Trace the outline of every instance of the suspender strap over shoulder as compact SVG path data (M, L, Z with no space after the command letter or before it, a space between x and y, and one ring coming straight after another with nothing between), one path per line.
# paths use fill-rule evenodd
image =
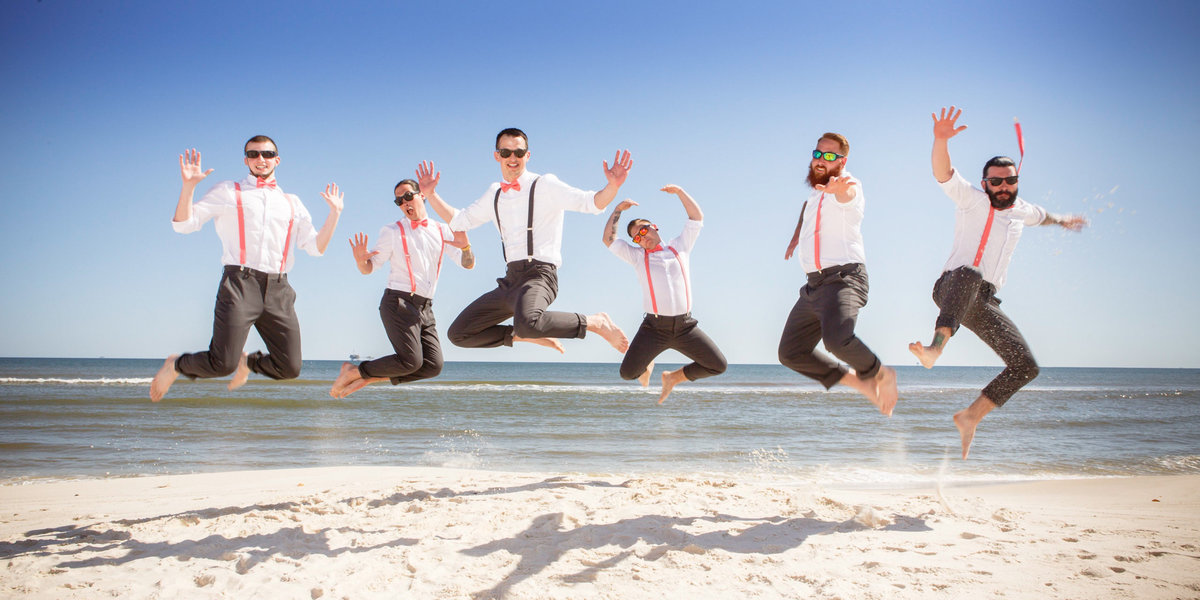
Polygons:
M973 267L979 267L988 241L990 236L990 231L992 227L996 209L993 207L989 207L989 213L973 263Z
M245 266L247 261L246 254L246 234L242 190L239 182L234 182L238 221L239 243L239 264ZM290 215L282 252L282 258L279 269L280 274L285 272L290 248L290 241L295 219L295 205L290 196L280 190L289 205ZM264 213L267 209L267 204L264 199L263 207Z
M246 252L245 229L244 213L240 183L234 182L238 220L239 240L239 264L243 266L246 264Z
M536 184L540 177L534 180L530 186L528 201L527 238L527 260L532 260L534 254L533 237L534 203ZM500 217L498 209L498 202L501 189L497 189L494 198L494 209L497 227L501 234L502 252L506 262L508 262L506 252L504 248L503 230L500 225Z
M396 222L401 234L403 250L410 284L410 292L416 295L415 279L412 268L411 260L407 240L407 235L404 228L404 224L401 220Z

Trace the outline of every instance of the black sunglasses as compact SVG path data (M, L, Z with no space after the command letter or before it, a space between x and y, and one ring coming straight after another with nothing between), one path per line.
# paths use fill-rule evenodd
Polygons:
M515 154L519 158L523 158L527 154L528 150L525 148L519 148L514 150L508 149L498 149L497 151L502 158L508 158Z
M985 177L984 179L992 186L998 186L1005 182L1009 185L1016 185L1018 182L1019 176L1002 177Z
M257 159L260 155L266 159L272 159L277 157L278 155L277 151L268 151L264 150L262 151L256 150L246 150L244 155L248 158L253 159Z
M411 201L415 198L416 194L410 191L398 196L396 196L394 200L397 206L401 206L403 203Z

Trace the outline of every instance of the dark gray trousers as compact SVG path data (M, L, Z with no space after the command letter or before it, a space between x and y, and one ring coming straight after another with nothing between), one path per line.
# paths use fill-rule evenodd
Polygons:
M456 346L473 348L512 346L514 335L525 338L583 338L586 334L586 316L579 314L546 310L556 297L558 289L556 267L550 263L523 260L508 263L505 277L497 279L497 288L481 296L464 309L451 325L447 336ZM498 324L511 317L514 321L511 326Z
M788 317L779 343L778 356L781 364L830 388L848 372L845 367L816 350L817 343L823 340L825 348L836 357L853 367L858 377L865 379L875 377L882 365L881 361L854 333L858 312L867 303L869 286L865 265L857 262L828 268L808 275L808 283L800 291L799 297Z
M684 376L691 381L721 374L728 368L726 358L715 344L698 326L698 322L688 314L675 316L663 316L647 314L630 344L620 367L620 374L623 379L632 380L642 375L652 360L667 349L674 349L694 361L683 367Z
M1011 396L1038 375L1039 368L1026 342L1016 326L999 308L1001 301L995 296L996 288L984 280L979 269L964 266L943 273L934 286L933 298L940 310L936 326L950 328L953 335L961 324L973 332L1002 358L1007 367L983 389L983 394L998 406L1002 406Z
M268 354L254 352L246 358L251 371L273 379L290 379L298 377L301 369L301 340L298 319L294 309L296 294L288 282L286 274L270 274L238 266L226 266L218 290L214 312L213 334L208 351L185 354L178 357L174 366L179 373L192 378L208 378L225 376L236 370L251 327L256 329L268 349Z
M395 290L389 288L384 293L379 308L380 316L395 354L361 363L358 368L363 377L388 377L393 385L435 377L441 373L443 361L431 299Z

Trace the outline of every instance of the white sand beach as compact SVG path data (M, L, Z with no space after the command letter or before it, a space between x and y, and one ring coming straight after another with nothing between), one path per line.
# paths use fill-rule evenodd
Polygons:
M346 467L30 483L0 486L0 596L11 598L780 598L1200 598L1200 475L1051 481L937 489L849 490L707 475L655 476L524 473L397 467Z

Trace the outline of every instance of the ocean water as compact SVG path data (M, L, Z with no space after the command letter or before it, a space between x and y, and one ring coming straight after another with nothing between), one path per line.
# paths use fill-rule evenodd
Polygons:
M851 391L828 391L778 365L734 365L722 376L679 385L664 405L657 405L659 365L649 389L618 379L616 363L448 363L438 379L399 386L375 384L341 401L327 395L341 361L307 361L298 380L278 382L254 376L240 391L226 391L227 380L179 380L160 404L148 402L148 384L162 360L0 358L0 485L45 478L104 477L343 465L439 466L497 470L608 473L708 473L859 485L922 485L931 481L974 482L1109 476L1200 473L1200 369L1043 368L1040 377L981 423L969 460L960 460L959 438L950 416L971 402L999 367L898 367L901 397L893 418L884 418L864 399Z

